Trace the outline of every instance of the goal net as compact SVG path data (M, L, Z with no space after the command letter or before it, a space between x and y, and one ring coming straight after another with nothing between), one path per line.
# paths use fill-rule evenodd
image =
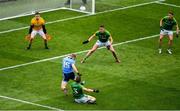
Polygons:
M0 0L0 20L2 20L19 17L28 15L32 15L35 11L43 12L47 12L56 10L63 9L71 10L86 13L95 13L95 0Z

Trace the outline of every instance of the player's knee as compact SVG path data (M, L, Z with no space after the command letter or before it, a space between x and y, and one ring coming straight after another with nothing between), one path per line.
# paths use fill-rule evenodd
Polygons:
M172 42L173 42L173 38L170 38L169 41Z
M162 40L162 38L159 38L160 43Z
M95 97L91 97L90 101L88 102L92 104L96 103L96 98Z

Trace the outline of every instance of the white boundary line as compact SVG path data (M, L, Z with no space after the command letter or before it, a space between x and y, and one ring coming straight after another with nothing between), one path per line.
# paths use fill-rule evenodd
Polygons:
M173 7L180 8L180 6L173 4L165 3L159 2L157 2L155 3L160 4Z
M70 54L66 54L64 55L58 56L50 58L44 59L39 60L35 61L22 64L12 66L1 68L0 67L0 71L12 69L20 67L29 65L39 63L48 61L61 58L65 57ZM125 44L134 42L143 40L153 38L159 36L159 34L154 35L141 38L131 40L123 42L117 43L118 44L113 44L113 46L117 46ZM85 51L73 52L76 54L80 54L90 51L88 50L83 50ZM100 47L102 48L97 48L99 49L103 49L106 47Z
M0 95L0 98L6 99L19 102L27 104L36 106L46 108L51 110L62 111L63 111L63 110L53 107L39 104L27 101L14 98Z
M143 3L139 4L130 6L114 9L113 10L109 10L101 12L100 12L93 14L89 14L73 17L68 18L64 19L61 19L49 22L45 23L47 24L51 24L59 22L62 22L70 20L78 19L91 16L102 14L115 11L124 10L126 9L138 7L151 4L155 3L158 1L155 1L151 2ZM26 29L30 26L26 26L24 27L13 29L8 30L4 31L1 31L0 34L4 34L7 33L21 30Z
M33 15L33 13L29 13L27 14L20 14L15 16L2 18L1 17L0 21L12 19L17 18L28 16ZM40 11L40 13L43 13L55 11L63 9L67 9L64 7L60 7L62 8L48 9L50 10Z

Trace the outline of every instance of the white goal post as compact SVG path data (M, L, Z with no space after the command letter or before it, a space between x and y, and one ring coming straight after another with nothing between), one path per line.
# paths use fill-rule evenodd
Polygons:
M0 0L0 21L19 17L26 16L34 14L35 11L37 11L41 13L53 11L58 10L62 10L60 9L66 10L70 10L84 13L91 14L95 14L95 0Z

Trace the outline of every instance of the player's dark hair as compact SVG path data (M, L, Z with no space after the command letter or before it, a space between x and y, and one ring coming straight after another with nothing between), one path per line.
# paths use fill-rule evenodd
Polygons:
M101 28L105 28L105 26L104 25L100 25Z
M77 76L75 81L78 83L82 82L81 81L81 77L79 76Z
M174 15L173 11L169 11L169 14Z
M37 10L35 13L35 15L39 15L40 14Z

